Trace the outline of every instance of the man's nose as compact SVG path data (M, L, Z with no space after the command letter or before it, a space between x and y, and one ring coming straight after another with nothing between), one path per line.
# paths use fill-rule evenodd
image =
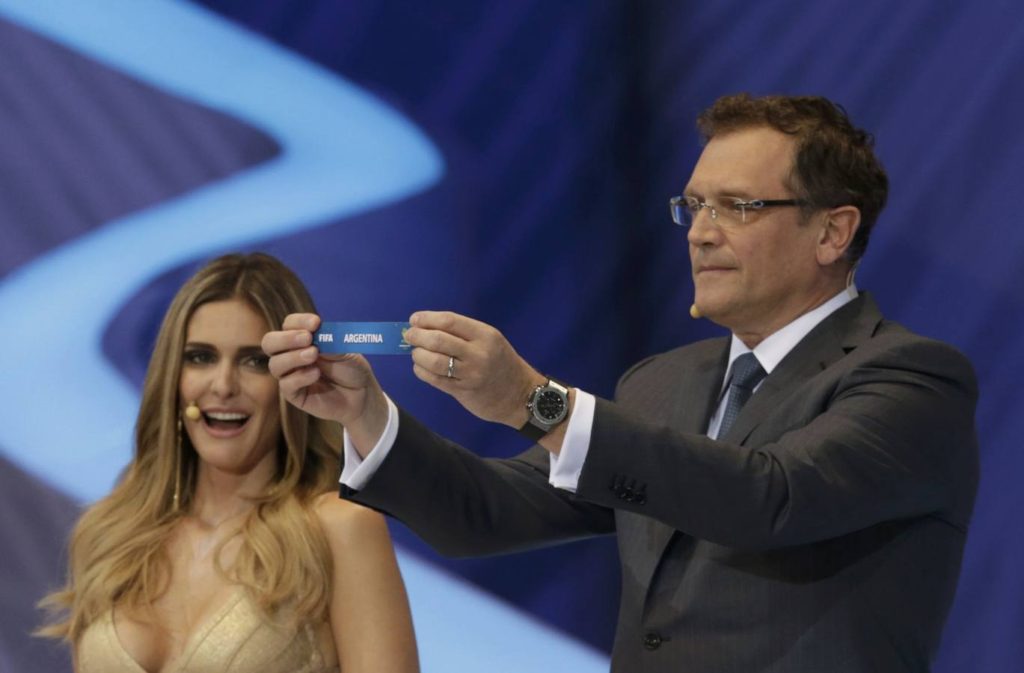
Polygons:
M721 231L712 218L711 213L709 208L705 207L699 210L693 218L692 223L687 232L687 238L690 245L698 247L706 245L713 245L718 243L721 235Z

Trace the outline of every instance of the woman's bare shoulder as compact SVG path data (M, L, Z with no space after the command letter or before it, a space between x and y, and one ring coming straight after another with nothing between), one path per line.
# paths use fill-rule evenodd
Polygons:
M335 493L329 492L316 497L313 503L313 511L322 525L325 532L331 542L340 542L364 540L368 537L387 536L387 529L383 515L373 510L340 498Z

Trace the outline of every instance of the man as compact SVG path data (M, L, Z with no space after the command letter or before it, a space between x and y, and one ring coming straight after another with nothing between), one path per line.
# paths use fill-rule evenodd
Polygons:
M310 340L319 318L297 314L263 340L283 393L296 406L345 424L348 437L342 496L391 513L444 553L481 555L614 531L618 538L623 576L620 613L612 660L612 671L693 671L698 673L928 671L954 592L977 480L976 385L970 365L959 352L884 320L874 302L851 285L852 274L885 201L888 183L867 134L853 127L842 110L821 97L722 97L697 120L706 144L682 196L671 201L673 217L687 229L696 293L693 312L728 328L733 336L699 342L644 360L621 377L614 404L550 380L526 364L494 328L453 313L415 313L409 333L415 373L485 420L503 423L535 437L540 445L513 460L485 460L435 435L385 397L363 358L321 359Z

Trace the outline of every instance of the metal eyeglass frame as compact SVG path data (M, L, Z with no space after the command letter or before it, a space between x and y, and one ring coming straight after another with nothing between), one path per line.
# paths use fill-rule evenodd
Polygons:
M679 226L690 227L702 208L707 208L710 216L714 222L718 219L719 212L717 208L706 201L701 201L693 197L680 196L672 197L669 201L670 213L673 221ZM759 199L743 200L736 197L730 205L733 213L739 210L739 221L744 224L747 210L759 210L770 207L799 206L806 206L809 202L799 199ZM727 214L726 219L732 219ZM722 211L728 213L731 211Z

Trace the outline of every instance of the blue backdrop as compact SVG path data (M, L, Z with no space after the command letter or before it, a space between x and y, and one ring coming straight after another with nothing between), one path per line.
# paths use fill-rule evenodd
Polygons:
M537 368L607 397L619 373L641 357L718 331L686 315L692 295L684 233L668 220L666 198L679 192L699 151L692 119L723 92L821 93L843 104L858 124L873 131L893 189L857 279L890 317L965 350L979 372L982 480L957 597L935 671L1012 672L1024 669L1024 551L1020 381L1024 359L1010 348L1024 328L1024 233L1017 222L1024 165L1024 11L1017 2L935 0L644 2L391 2L319 0L88 3L3 0L0 7L0 525L0 671L58 670L67 663L62 649L26 636L39 619L31 604L60 580L63 541L80 503L103 494L128 456L137 392L159 320L177 286L204 260L227 249L264 250L283 258L308 283L324 316L341 320L400 320L420 308L459 310L498 326ZM396 525L407 575L459 594L450 571L520 609L492 608L532 629L531 613L570 638L563 645L599 671L613 631L619 581L612 542L598 540L503 558L445 562ZM407 360L379 358L373 362L392 397L439 430L487 455L511 455L526 446L514 433L484 425L412 376ZM473 639L427 625L479 614L454 604L434 614L427 590L410 585L426 670L480 670L473 662L503 659L501 645L484 640L477 660L446 658Z

